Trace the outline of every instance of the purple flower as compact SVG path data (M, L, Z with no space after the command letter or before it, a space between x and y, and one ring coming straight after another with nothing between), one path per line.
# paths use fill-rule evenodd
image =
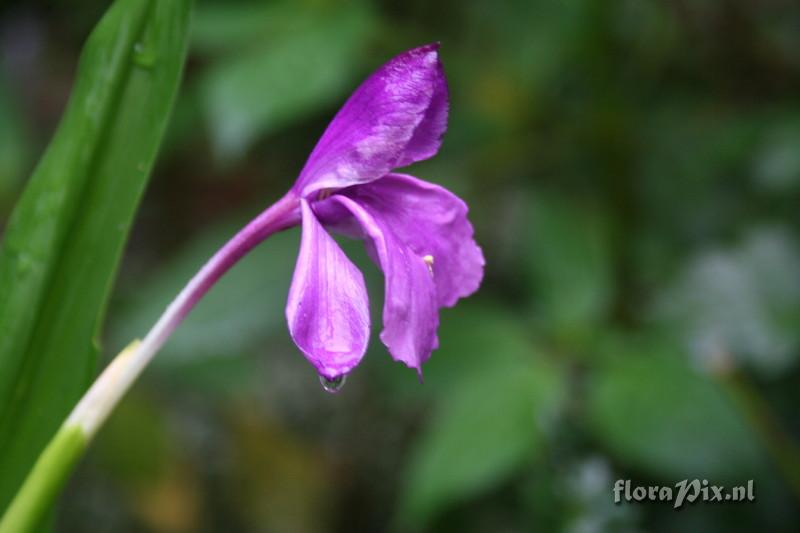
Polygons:
M393 170L430 157L438 151L447 124L448 90L436 43L404 52L373 73L350 97L328 127L309 158L290 194L299 199L302 224L301 245L286 309L291 338L323 377L334 381L354 369L366 351L370 329L368 300L362 274L349 260L325 228L364 240L370 257L381 267L385 277L385 299L381 339L393 357L421 373L421 366L437 346L438 308L454 305L459 298L475 293L482 279L484 262L481 250L475 242L465 203L446 189Z
M484 258L474 239L465 203L445 189L393 170L430 157L438 151L446 126L448 110L447 86L438 55L438 44L413 49L396 57L370 76L351 96L324 133L290 191L234 235L198 271L165 310L141 342L134 343L114 359L74 408L63 427L78 427L86 439L93 435L131 384L201 298L244 255L272 234L301 223L303 237L285 312L293 340L319 372L325 388L335 392L345 375L361 361L368 343L370 327L367 295L362 274L347 258L324 227L364 240L369 254L386 276L382 339L393 358L418 371L437 346L438 310L476 291L483 277Z

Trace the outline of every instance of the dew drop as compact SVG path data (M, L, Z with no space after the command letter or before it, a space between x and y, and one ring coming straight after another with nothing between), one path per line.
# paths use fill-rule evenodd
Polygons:
M18 277L22 278L27 276L28 273L32 270L34 263L30 256L26 253L21 253L18 257L16 265Z
M343 387L346 381L346 375L341 375L331 379L321 375L319 377L320 383L326 392L334 394L339 392Z
M150 48L142 42L138 42L134 45L133 56L133 60L136 65L147 69L154 68L156 61L156 51Z

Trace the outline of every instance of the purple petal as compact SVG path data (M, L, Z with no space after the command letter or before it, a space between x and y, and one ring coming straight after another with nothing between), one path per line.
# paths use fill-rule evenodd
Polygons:
M400 159L395 164L393 168L405 166L415 162L427 159L435 155L440 148L444 134L447 128L449 109L449 92L443 68L437 53L436 72L433 82L433 95L423 118L415 130Z
M481 250L473 238L473 229L467 217L468 207L462 200L444 188L407 175L391 174L371 183L350 188L341 192L380 216L385 225L391 227L393 234L416 255L428 259L436 286L438 306L453 306L459 298L468 296L477 290L483 277L484 258Z
M429 358L431 353L438 345L436 333L439 321L435 287L429 266L422 257L411 250L398 238L388 220L370 206L360 204L350 198L335 194L330 200L344 206L359 223L367 242L370 254L382 268L385 278L385 300L383 312L383 330L380 337L394 359L402 362L421 373L421 365Z
M438 54L438 44L432 44L407 51L391 60L375 72L354 92L331 122L306 163L294 188L303 197L308 197L316 191L329 188L341 188L378 179L396 167L431 157L438 151L447 124L448 95L446 82Z
M305 200L301 200L302 216L302 234L301 245L286 308L286 315L292 339L322 376L332 379L349 372L359 363L365 352L368 342L370 326L367 295L362 274L347 258L334 240L326 232L318 221Z

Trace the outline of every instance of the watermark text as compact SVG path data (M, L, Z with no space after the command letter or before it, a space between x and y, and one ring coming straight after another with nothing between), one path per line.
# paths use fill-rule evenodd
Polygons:
M745 484L728 488L710 483L705 479L680 480L672 486L664 486L652 485L648 486L632 485L631 480L617 479L613 488L615 505L624 502L671 502L674 509L679 509L686 503L690 504L695 502L712 503L737 502L751 502L755 501L754 487L753 480L748 480Z

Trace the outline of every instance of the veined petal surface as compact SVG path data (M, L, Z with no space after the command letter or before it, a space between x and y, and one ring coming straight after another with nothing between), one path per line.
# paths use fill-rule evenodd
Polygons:
M448 105L448 90L438 52L439 44L432 44L410 50L395 57L370 76L351 96L333 119L307 161L294 187L295 191L305 198L322 189L336 189L377 180L395 168L433 156L438 150L447 125Z
M286 308L286 315L292 339L321 375L329 379L334 379L349 372L360 362L367 348L370 328L367 294L362 274L345 255L336 242L324 229L305 200L301 200L302 220L302 235L300 249Z

